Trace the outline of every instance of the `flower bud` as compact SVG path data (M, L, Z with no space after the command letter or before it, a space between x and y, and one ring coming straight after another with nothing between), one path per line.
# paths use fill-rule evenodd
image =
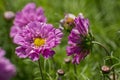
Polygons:
M71 59L70 58L66 58L64 59L65 63L70 63L71 61Z
M70 24L74 23L75 15L71 14L66 14L64 20L66 21L64 22Z
M72 31L70 30L74 27L74 23L75 15L68 13L70 14L66 14L63 20L62 18L60 21L60 28L62 29L66 29L64 30ZM63 27L64 28L62 28L62 27Z
M64 70L60 69L58 69L57 72L59 76L63 76L65 74Z
M15 13L11 11L8 11L4 12L4 18L8 20L13 19L15 15Z
M109 67L105 65L101 67L102 73L107 74L110 72L110 67Z

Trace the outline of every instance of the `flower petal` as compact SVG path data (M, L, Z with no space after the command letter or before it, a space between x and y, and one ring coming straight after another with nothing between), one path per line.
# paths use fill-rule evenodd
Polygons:
M47 58L51 57L56 53L54 51L49 49L45 49L42 53L43 57L47 59Z

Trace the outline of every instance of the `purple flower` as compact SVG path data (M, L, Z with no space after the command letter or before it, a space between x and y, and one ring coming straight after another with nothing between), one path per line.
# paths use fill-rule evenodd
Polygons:
M20 58L24 58L28 57L32 59L34 61L38 60L40 55L41 55L45 58L47 58L52 57L55 53L52 49L52 48L57 46L60 42L61 38L62 38L63 34L61 31L61 30L53 28L54 27L50 24L43 23L39 22L32 22L25 26L24 29L19 32L14 38L14 42L19 45L16 49L16 53Z
M12 64L11 63L8 59L4 57L5 51L0 48L0 80L9 80L15 75L16 71L16 69L14 65Z
M10 36L12 37L16 36L14 35L16 34L24 27L26 27L24 26L31 22L35 21L42 22L46 22L46 17L44 15L44 9L43 11L42 7L38 7L36 10L36 5L34 3L30 3L28 4L19 12L17 12L17 13L14 20L14 24L12 28L11 29Z
M73 58L72 62L76 64L79 64L82 59L84 59L85 55L86 57L88 53L89 54L91 46L91 37L89 36L89 32L88 27L89 29L89 23L88 19L86 19L81 15L80 14L77 18L76 17L74 21L75 25L75 26L72 30L69 36L68 37L69 41L68 42L69 45L67 47L67 54L68 56L73 55Z

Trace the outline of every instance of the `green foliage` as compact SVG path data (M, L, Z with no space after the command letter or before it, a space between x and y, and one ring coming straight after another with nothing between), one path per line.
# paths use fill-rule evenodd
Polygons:
M17 75L11 80L41 80L41 78L39 73L38 64L37 62L32 62L31 60L27 59L19 59L16 55L14 50L15 50L16 45L12 43L12 39L9 36L10 28L12 25L12 21L5 20L3 15L5 11L9 10L15 12L20 11L27 3L32 2L36 2L37 6L41 6L44 8L46 17L48 18L48 23L52 23L55 27L59 27L59 20L63 18L65 13L72 13L76 15L77 15L81 12L83 13L85 17L89 18L90 22L90 27L94 35L96 40L99 41L105 45L109 50L114 52L113 53L112 57L113 59L115 64L113 65L117 70L118 75L119 77L120 69L119 65L120 63L120 55L119 57L120 49L120 44L119 39L120 41L120 34L118 33L120 30L120 26L119 28L120 22L120 0L0 0L0 46L4 48L7 52L6 57L7 57L16 65L17 69ZM86 57L78 66L77 64L77 75L74 74L73 69L73 64L65 64L64 60L67 56L66 55L65 48L67 44L67 37L68 33L65 33L62 42L59 46L55 48L56 53L54 57L54 62L53 59L44 60L41 56L42 67L45 80L57 80L58 76L57 71L57 69L63 69L65 72L65 76L64 74L63 80L75 80L74 76L78 76L79 80L102 80L101 78L100 65L104 65L104 60L110 58L106 57L105 56L105 52L100 48L96 46L94 48L91 54Z

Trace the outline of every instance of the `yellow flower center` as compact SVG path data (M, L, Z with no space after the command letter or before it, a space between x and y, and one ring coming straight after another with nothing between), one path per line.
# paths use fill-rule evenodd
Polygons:
M45 44L45 39L39 38L35 38L34 41L34 45L37 47L39 47Z

